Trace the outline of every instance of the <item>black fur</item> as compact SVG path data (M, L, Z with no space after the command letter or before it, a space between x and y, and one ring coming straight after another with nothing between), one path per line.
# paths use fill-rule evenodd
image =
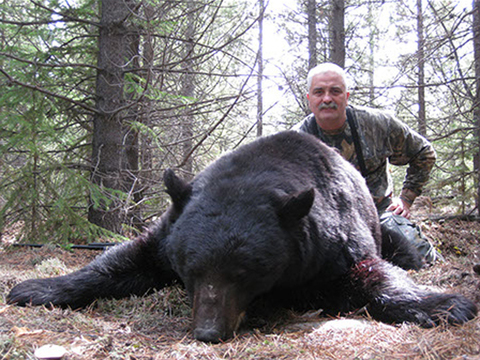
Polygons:
M29 303L81 307L100 297L123 297L132 294L141 294L179 280L184 284L192 302L194 336L199 340L215 342L232 336L249 305L260 296L289 305L301 304L343 312L366 306L371 316L378 320L397 323L407 321L431 327L444 321L460 324L474 317L477 311L473 303L460 295L435 293L415 285L404 271L379 258L381 238L376 210L364 181L356 170L337 154L310 135L286 132L258 140L222 157L198 175L191 184L185 183L168 170L165 175L165 182L173 204L151 230L134 241L112 249L83 269L66 276L51 279L29 280L16 286L8 296L8 302L24 305Z
M420 270L424 265L424 261L420 253L415 246L409 239L395 231L391 231L391 229L386 229L384 232L384 227L381 227L382 231L382 257L406 270Z

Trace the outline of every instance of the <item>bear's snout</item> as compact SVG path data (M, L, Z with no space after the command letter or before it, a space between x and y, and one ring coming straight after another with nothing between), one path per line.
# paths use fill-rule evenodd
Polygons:
M195 287L193 299L193 333L195 338L200 341L215 343L231 338L240 325L244 315L244 311L239 305L239 295L235 288L235 284L220 282L205 282Z
M222 334L218 329L214 328L207 328L201 327L203 328L195 328L193 332L195 339L199 340L200 341L212 343L217 343L225 339L227 336L226 334Z

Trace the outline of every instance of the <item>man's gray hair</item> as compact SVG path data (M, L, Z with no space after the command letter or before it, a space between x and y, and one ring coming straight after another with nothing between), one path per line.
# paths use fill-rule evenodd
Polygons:
M343 80L346 89L348 92L348 89L346 75L345 71L339 66L333 63L330 63L326 62L328 63L323 63L314 67L308 72L307 81L307 91L310 91L310 89L312 82L313 77L316 75L328 72L332 72L337 74L340 75Z

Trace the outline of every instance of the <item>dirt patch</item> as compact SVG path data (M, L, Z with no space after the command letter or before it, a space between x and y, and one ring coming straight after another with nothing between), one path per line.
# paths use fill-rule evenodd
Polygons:
M13 285L28 278L60 275L78 269L92 260L100 252L85 250L67 251L57 247L29 248L15 248L10 246L0 249L0 359L31 359L36 348L46 344L62 345L67 351L66 359L295 359L480 359L480 320L476 319L461 327L443 326L430 330L407 324L395 326L379 323L364 316L353 315L336 319L323 318L317 311L304 314L285 311L273 322L252 322L232 340L222 344L210 345L195 341L190 334L190 311L184 291L177 287L166 288L147 297L134 297L122 300L100 300L88 308L78 311L39 307L25 308L5 305L5 296ZM423 220L421 228L440 250L446 260L411 274L417 282L439 288L444 291L461 293L480 304L480 276L473 273L472 266L480 261L479 235L480 223L455 220L438 222Z

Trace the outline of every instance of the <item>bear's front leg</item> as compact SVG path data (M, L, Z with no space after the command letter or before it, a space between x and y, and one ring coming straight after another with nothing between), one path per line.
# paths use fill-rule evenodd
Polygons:
M85 268L67 275L58 277L41 279L33 279L27 280L15 286L7 296L7 303L21 306L32 305L49 305L76 308L84 307L93 302L96 298L107 297L105 290L109 288L111 284L105 277L98 273L87 268Z
M76 308L83 307L91 303L98 298L122 298L131 295L142 295L154 289L159 289L171 283L178 278L171 268L164 246L165 237L161 228L157 227L147 233L132 241L114 247L80 270L64 276L44 279L31 279L16 285L7 297L7 303L24 306L28 304L37 305L51 305Z
M425 327L430 327L439 325L444 322L451 324L462 324L474 318L477 313L477 307L473 302L458 294L449 294L434 292L423 288L417 285L410 279L405 271L380 259L373 259L363 261L354 266L350 274L350 282L353 286L350 296L361 306L367 304L367 308L371 316L377 320L390 323L412 322Z

